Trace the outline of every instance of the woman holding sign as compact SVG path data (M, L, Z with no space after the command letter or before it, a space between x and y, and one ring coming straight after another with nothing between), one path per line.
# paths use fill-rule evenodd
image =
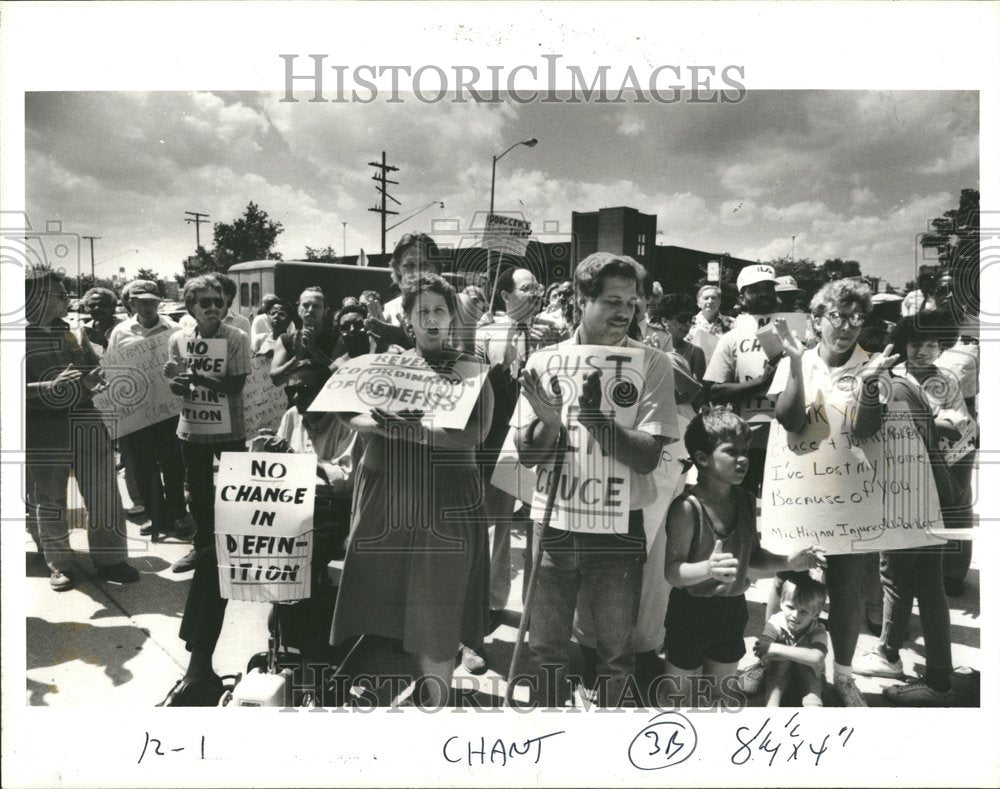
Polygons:
M436 707L446 703L459 643L478 644L484 635L487 610L487 535L475 451L491 426L493 392L483 376L483 385L464 430L436 427L433 414L414 409L393 412L374 407L370 413L341 413L338 418L369 438L356 481L352 530L332 628L331 644L361 633L401 639L405 650L417 654L426 692L422 701ZM399 372L415 369L406 359L419 356L440 373L450 370L457 361L474 361L448 345L456 311L454 290L440 276L424 274L403 282L402 305L408 330L415 341L415 349L400 355Z
M781 359L768 394L777 397L775 414L778 421L793 442L812 424L824 425L825 436L815 442L808 459L815 464L831 459L828 437L834 430L827 422L846 412L844 429L854 441L870 438L881 429L883 417L879 378L885 376L898 359L890 346L871 357L857 345L858 336L872 307L870 288L858 280L845 279L826 284L814 297L811 306L813 327L820 340L818 345L806 351L781 318L774 321L787 357ZM852 664L858 640L862 606L861 594L864 556L860 552L826 556L828 564L826 579L830 597L828 626L834 655L834 688L844 706L868 706L854 683ZM842 477L834 477L834 484L843 485ZM768 493L765 489L765 508L768 503Z

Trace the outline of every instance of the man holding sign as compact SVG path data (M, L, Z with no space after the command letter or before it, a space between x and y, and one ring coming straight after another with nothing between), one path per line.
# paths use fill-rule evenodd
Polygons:
M186 307L196 323L194 328L180 330L170 338L168 363L164 366L164 374L171 379L171 391L184 398L177 432L181 444L190 499L190 510L197 527L193 550L173 565L174 573L194 570L199 552L210 551L214 545L213 462L224 451L245 451L244 405L242 392L250 367L249 339L245 333L221 322L227 310L221 284L212 277L197 277L187 281L183 293Z
M517 427L516 443L522 464L538 467L532 519L544 521L544 504L553 486L557 487L550 525L542 535L537 587L531 607L530 649L541 667L564 665L578 592L588 600L593 614L598 656L598 701L604 705L617 705L635 663L629 638L637 618L645 547L641 510L657 496L651 475L660 460L663 445L679 439L671 363L665 355L626 336L639 300L638 287L644 272L633 258L598 252L583 260L574 275L581 322L572 339L530 357L523 376L522 396L511 425ZM553 454L561 431L569 433L565 463L558 479L553 479ZM557 703L557 688L542 687L541 701L550 705Z

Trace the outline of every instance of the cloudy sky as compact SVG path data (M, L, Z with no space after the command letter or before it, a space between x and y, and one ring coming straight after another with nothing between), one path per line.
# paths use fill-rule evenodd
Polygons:
M276 248L288 259L304 257L305 246L342 248L343 222L347 222L347 254L379 251L379 216L366 210L377 200L369 163L384 150L400 184L391 191L406 213L438 200L444 202L389 233L389 248L402 231L432 228L432 222L447 219L467 231L475 213L488 208L491 157L519 139L538 137L537 147L513 149L497 166L496 210L523 213L538 228L569 230L571 212L625 204L658 216L659 242L766 261L794 250L796 257L858 259L864 272L880 275L899 285L911 278L915 263L914 239L934 217L957 205L960 189L979 186L979 96L972 92L897 92L753 91L739 104L493 104L346 104L280 103L278 93L32 93L26 97L26 176L28 209L33 225L60 218L66 231L101 237L94 248L98 274L109 276L123 265L130 276L141 266L166 275L180 271L182 259L194 251L194 227L184 223L184 211L201 211L215 221L233 221L252 200L285 226ZM202 225L202 243L210 246L211 230Z

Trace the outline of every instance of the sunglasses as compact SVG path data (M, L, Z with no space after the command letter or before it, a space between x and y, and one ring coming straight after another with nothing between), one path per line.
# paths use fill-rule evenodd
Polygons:
M824 313L824 317L828 319L835 327L842 327L846 324L856 328L862 326L868 317L866 313L857 312L847 315L834 311Z
M207 309L213 306L218 309L221 309L225 303L224 299L220 297L202 297L197 300L198 306L203 309Z

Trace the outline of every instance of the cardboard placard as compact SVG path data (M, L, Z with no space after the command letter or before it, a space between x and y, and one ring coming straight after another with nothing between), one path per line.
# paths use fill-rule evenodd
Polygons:
M231 432L231 420L227 395L198 385L187 392L182 401L178 432L201 435L220 435ZM227 341L223 338L208 339L190 337L182 339L181 348L182 358L189 368L203 376L220 379L226 376Z
M525 220L501 215L489 214L487 218L483 244L486 249L506 255L521 256L525 254L527 246L531 233L531 223Z
M819 401L807 407L807 426L799 433L790 435L775 421L770 432L762 494L760 527L763 547L784 555L811 545L819 545L829 554L861 553L941 544L943 540L931 532L943 526L937 490L925 447L909 415L892 403L882 427L872 438L860 441L851 434L847 419L849 408Z
M168 360L168 345L172 332L164 331L138 342L104 353L100 362L108 388L92 398L112 436L121 437L178 415L181 410L181 404L177 396L170 391L168 379L162 373L163 366Z
M311 593L312 534L315 502L316 455L310 454L251 453L223 453L220 460L215 507L216 533L220 594L225 599L263 602L292 601L308 598Z
M563 402L562 420L568 431L568 449L559 480L554 479L551 460L537 467L531 517L542 522L550 485L558 485L550 526L578 532L627 534L631 487L629 468L621 461L605 455L587 430L578 422L578 402L586 375L596 371L601 374L600 384L602 395L601 410L619 424L631 428L635 422L638 400L643 388L643 348L573 345L540 350L530 357L528 365L539 373L545 392L555 392L553 381L557 379Z
M248 437L252 437L263 429L275 430L288 407L288 399L283 387L275 386L270 379L271 358L267 356L256 356L251 359L250 372L246 380L243 392L245 429Z
M436 372L423 357L410 354L383 353L359 356L342 365L329 379L310 407L309 411L367 413L374 408L381 408L392 413L405 410L420 410L424 412L424 419L439 427L464 429L486 378L487 366L475 361L457 361L447 374Z

